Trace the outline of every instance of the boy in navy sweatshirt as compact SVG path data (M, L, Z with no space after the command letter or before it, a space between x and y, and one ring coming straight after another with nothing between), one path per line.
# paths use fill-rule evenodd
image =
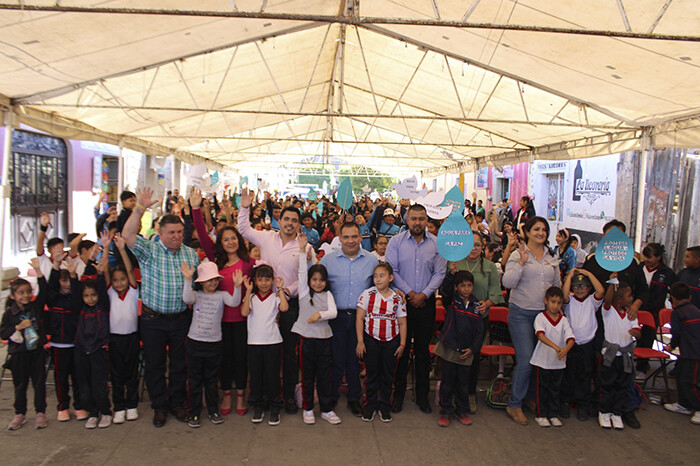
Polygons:
M678 395L678 403L663 405L667 410L683 414L692 415L691 423L700 425L700 382L697 375L700 370L700 310L690 302L690 287L684 283L678 282L670 287L670 292L673 309L671 316L672 336L671 343L663 348L669 352L680 346L680 357L678 361L677 381Z
M462 270L457 272L454 276L455 295L453 300L446 310L445 320L434 351L443 360L441 384L439 394L441 415L438 425L442 427L449 426L452 415L464 425L471 425L472 421L467 414L469 409L468 394L470 367L474 358L474 354L478 353L482 344L481 334L483 325L481 316L477 309L478 302L472 294L474 286L474 277L470 272ZM452 402L453 394L455 400L456 408Z
M688 248L687 248L684 259L685 268L680 271L677 276L678 280L688 285L690 292L690 301L696 308L700 308L700 246L693 246Z

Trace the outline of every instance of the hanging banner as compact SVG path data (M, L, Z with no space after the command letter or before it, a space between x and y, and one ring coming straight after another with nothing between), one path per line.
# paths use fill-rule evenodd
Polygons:
M461 214L456 213L449 216L441 226L437 236L437 245L439 254L448 261L456 262L468 256L473 249L474 239L472 231L466 220Z
M594 257L599 265L605 270L611 272L619 272L629 267L634 259L634 246L632 240L626 234L616 227L613 227L603 238L597 246Z
M488 187L488 168L482 168L477 170L476 175L476 188L479 189L487 189Z

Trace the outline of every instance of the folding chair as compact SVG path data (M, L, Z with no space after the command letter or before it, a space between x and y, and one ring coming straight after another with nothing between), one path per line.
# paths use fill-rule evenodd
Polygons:
M482 357L507 356L515 357L515 351L513 347L504 345L482 345L480 353ZM508 307L494 306L490 308L489 315L489 322L492 323L499 322L508 325L508 311L509 313Z
M636 347L634 350L634 357L638 359L649 359L647 360L657 359L661 366L644 378L641 388L643 391L651 393L663 393L668 397L670 393L669 388L667 370L667 360L671 358L668 353L651 348L642 348ZM647 311L639 311L637 318L640 325L653 329L656 333L657 329L653 315ZM660 370L663 374L665 390L653 388L655 378ZM652 378L652 388L646 389L646 383Z

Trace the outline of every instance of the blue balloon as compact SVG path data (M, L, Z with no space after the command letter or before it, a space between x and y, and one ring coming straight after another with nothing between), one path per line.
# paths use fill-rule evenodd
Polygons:
M445 196L444 201L439 205L444 206L452 206L452 210L451 214L456 213L462 214L464 207L464 196L462 192L459 187L456 185L448 191Z
M629 267L634 259L634 246L632 240L626 234L616 227L613 227L603 238L596 248L595 257L598 264L605 270L611 272L619 272Z
M336 197L338 204L343 210L347 210L352 206L353 198L352 186L349 178L344 179L338 187Z
M457 212L449 216L442 224L437 236L437 245L439 254L448 261L454 262L463 259L469 255L473 248L474 242L473 232L471 228L461 213Z

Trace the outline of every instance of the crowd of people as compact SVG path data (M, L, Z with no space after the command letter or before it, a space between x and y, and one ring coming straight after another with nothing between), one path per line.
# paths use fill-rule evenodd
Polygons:
M580 237L563 228L555 233L556 245L549 246L550 224L535 212L531 199L523 196L515 213L507 198L486 210L481 199L465 199L464 215L473 232L474 247L462 261L448 262L438 253L439 220L429 218L425 207L405 199L358 197L349 209L341 209L332 196L312 200L247 190L218 198L192 188L187 198L174 191L160 207L150 188L120 194L121 208L95 206L97 243L86 239L86 233L46 239L51 219L42 213L36 253L30 264L38 285L21 278L14 280L0 328L0 338L6 340L15 390L14 415L7 428L14 431L26 423L28 381L33 385L36 429L48 426L45 380L47 357L53 363L58 421L83 420L88 430L138 420L139 357L143 359L143 374L156 428L165 425L169 415L193 428L200 427L205 400L208 420L219 425L233 410L257 423L280 424L282 411L289 417L301 409L304 424L315 424L314 404L319 404L321 419L335 425L342 422L335 410L344 394L349 412L365 421L390 422L404 407L412 362L415 402L422 413L430 414L431 375L439 358L439 425L446 428L452 420L469 426L477 409L476 391L484 342L513 344L512 392L505 412L519 425L530 423L522 408L531 410L539 427L561 426L575 404L580 422L595 417L602 428L639 428L634 380L650 371L646 360L632 360L634 346L651 348L657 337L654 329L639 326L636 315L643 309L658 319L669 298L672 306L672 338L665 350L681 349L675 370L678 402L665 404L667 410L692 415L691 422L700 425L700 309L700 246L687 248L684 268L676 273L664 263L664 246L651 242L628 268L615 274L607 271L582 246ZM508 306L508 325L488 322L493 306ZM164 211L143 233L142 217L148 209ZM625 232L625 224L614 220L604 226L603 235L615 226ZM498 378L506 378L505 358L499 358ZM437 307L446 311L441 326L436 324Z

